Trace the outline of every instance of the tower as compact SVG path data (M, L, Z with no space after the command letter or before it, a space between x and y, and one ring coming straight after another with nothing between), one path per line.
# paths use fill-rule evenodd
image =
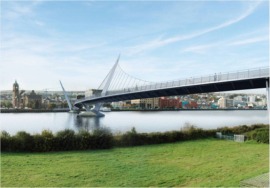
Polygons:
M19 86L16 80L15 79L15 83L13 85L13 96L12 101L14 109L15 108L19 108L20 104L20 99L19 90Z

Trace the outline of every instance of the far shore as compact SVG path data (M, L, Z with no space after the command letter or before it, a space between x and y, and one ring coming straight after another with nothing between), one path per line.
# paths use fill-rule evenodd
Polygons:
M266 109L237 109L231 108L229 109L112 109L111 112L115 112L130 111L140 111L144 112L159 111L244 111L257 110L255 111L262 110L268 110ZM2 109L1 108L0 113L54 113L65 112L69 112L69 110L67 109L55 109L51 110L45 109Z

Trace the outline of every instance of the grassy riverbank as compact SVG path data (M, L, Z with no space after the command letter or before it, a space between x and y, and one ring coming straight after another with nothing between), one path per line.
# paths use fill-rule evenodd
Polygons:
M239 186L240 181L252 177L268 172L269 162L269 145L251 142L243 143L213 139L190 141L178 143L124 148L117 148L109 150L83 151L39 153L1 153L1 186L5 187L9 186L16 187L20 187L24 186L28 187L39 186L46 187L57 186L67 187L74 186L78 187L113 186L182 186Z

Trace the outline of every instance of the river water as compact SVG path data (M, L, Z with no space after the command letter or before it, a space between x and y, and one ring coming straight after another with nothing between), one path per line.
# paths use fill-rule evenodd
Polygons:
M204 129L211 129L225 126L248 125L259 123L269 124L269 116L266 110L259 111L257 110L249 110L247 111L166 111L144 112L136 112L132 111L124 112L104 112L105 116L100 118L90 117L77 117L77 114L69 113L0 113L0 120L1 130L4 130L13 135L20 131L25 131L32 134L39 133L43 130L50 130L54 133L65 129L72 129L76 131L81 129L90 130L100 127L105 127L110 129L114 133L123 133L130 130L135 127L137 132L162 132L176 130L180 130L186 123L191 124Z

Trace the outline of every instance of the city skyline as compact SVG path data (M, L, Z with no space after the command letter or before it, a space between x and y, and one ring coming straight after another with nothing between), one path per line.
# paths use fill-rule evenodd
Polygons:
M141 1L130 1L126 2L118 1L81 1L77 2L69 1L62 2L44 1L1 1L1 21L2 25L1 40L1 90L9 90L16 79L21 85L21 89L29 89L42 90L49 88L60 90L59 80L62 81L66 90L86 90L90 88L97 88L109 71L116 60L117 56L121 53L120 65L127 73L138 78L151 81L162 81L225 72L269 66L269 19L268 15L269 9L268 1L179 1L170 2L156 1L145 2ZM251 90L250 92L265 93L265 90Z

